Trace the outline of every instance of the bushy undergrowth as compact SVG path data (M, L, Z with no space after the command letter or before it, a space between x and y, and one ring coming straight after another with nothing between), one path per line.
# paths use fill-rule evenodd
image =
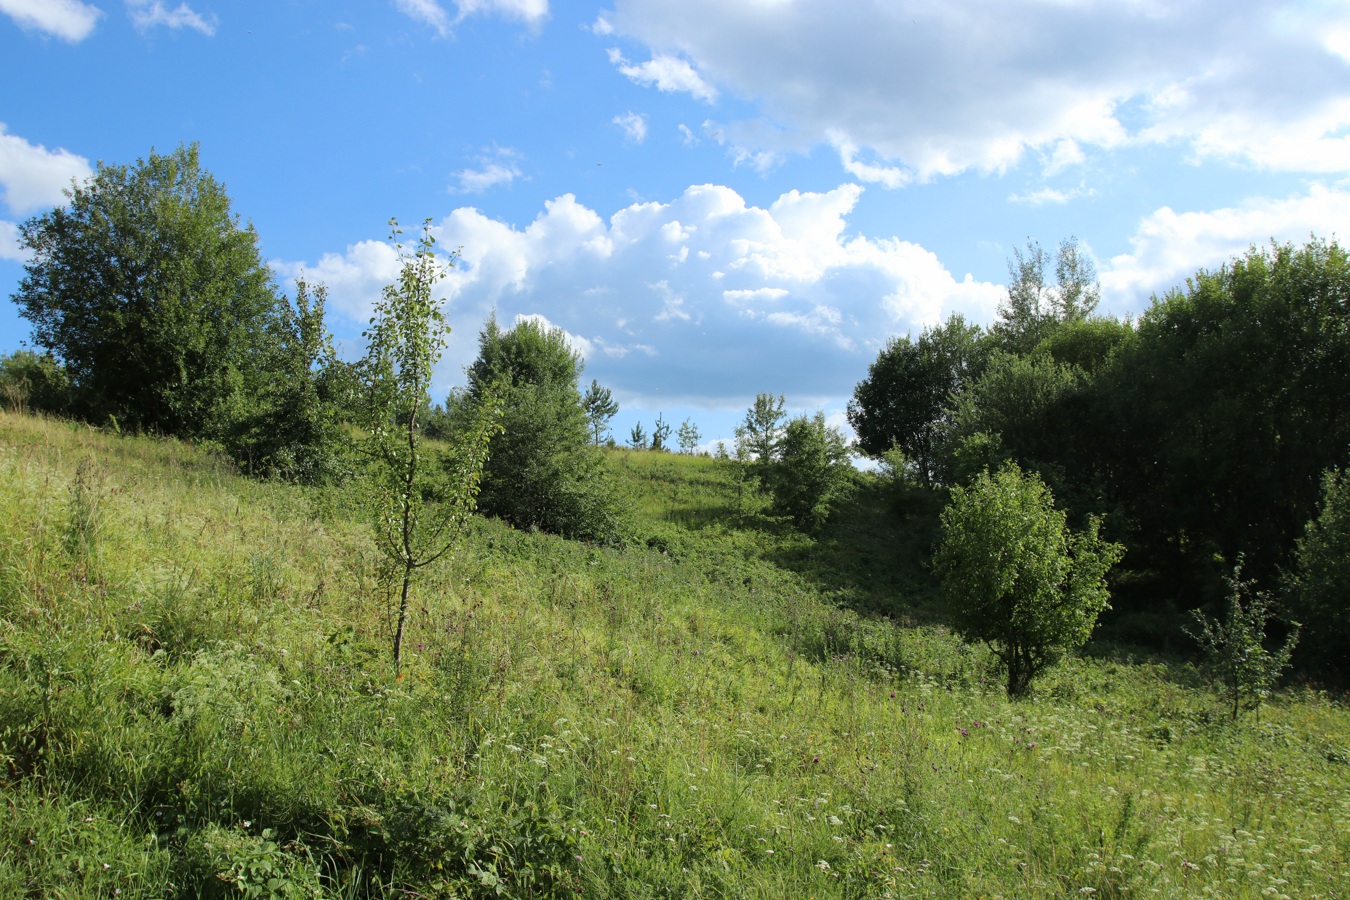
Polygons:
M642 452L609 457L642 538L628 549L592 546L476 520L458 557L430 571L414 600L401 680L389 660L391 602L354 493L239 480L212 457L180 443L109 436L81 427L5 413L0 416L0 853L0 895L59 897L548 897L986 897L1106 896L1338 897L1350 892L1350 721L1341 702L1310 692L1275 695L1259 720L1230 723L1193 671L1100 647L1046 674L1034 699L1010 704L985 652L962 645L943 626L923 578L888 569L888 553L917 556L928 541L861 487L834 523L812 539L769 517L727 463Z

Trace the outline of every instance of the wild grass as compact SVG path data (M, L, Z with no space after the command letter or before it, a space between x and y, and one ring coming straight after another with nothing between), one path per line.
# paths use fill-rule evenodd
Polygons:
M1350 719L1341 700L1306 689L1276 693L1256 720L1228 721L1191 668L1100 648L1053 671L1030 701L1008 702L983 650L964 646L943 628L922 570L932 498L915 493L905 516L865 478L835 524L813 540L771 519L727 462L626 451L610 454L639 538L629 549L593 547L478 519L461 551L417 586L400 681L392 671L390 607L357 488L308 489L239 479L214 457L177 442L109 435L59 422L3 413L0 427L0 803L0 896L70 897L320 896L855 897L1340 897L1350 892Z

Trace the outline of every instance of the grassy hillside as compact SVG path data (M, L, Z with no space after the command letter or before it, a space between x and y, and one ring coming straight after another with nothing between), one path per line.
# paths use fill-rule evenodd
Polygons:
M609 457L642 539L632 550L601 549L479 521L456 558L429 571L418 589L402 680L392 677L390 602L357 494L243 481L212 458L178 442L110 436L82 427L3 413L0 417L0 826L0 897L472 897L989 897L1104 896L1340 897L1350 890L1350 719L1343 704L1311 691L1283 693L1234 727L1188 669L1099 650L1052 673L1031 702L1008 703L983 651L965 647L944 630L919 562L931 541L932 497L909 497L901 514L867 484L816 541L763 518L727 463L621 450Z

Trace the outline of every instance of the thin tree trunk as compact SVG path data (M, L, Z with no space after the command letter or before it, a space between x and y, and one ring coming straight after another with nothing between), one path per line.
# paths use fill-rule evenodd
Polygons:
M405 562L404 574L402 585L401 598L394 640L393 651L396 675L401 674L401 649L409 605L410 587L413 567Z

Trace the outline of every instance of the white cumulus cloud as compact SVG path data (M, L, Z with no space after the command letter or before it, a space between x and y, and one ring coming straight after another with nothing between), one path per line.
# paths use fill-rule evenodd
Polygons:
M91 34L98 20L103 14L99 7L76 0L0 0L0 11L9 16L22 28L37 30L73 43L81 41Z
M994 4L980 1L840 3L835 0L729 3L722 0L616 0L592 28L610 44L628 40L656 60L676 60L708 88L748 99L761 114L812 146L831 145L852 177L889 187L969 171L1002 172L1031 155L1040 156L1049 175L1082 163L1087 153L1137 143L1178 144L1198 159L1223 158L1285 171L1350 172L1350 7L1343 3L1276 4L1260 0L1194 0L1174 4L1057 2ZM784 150L751 127L728 142L740 159ZM667 89L653 73L631 72L619 69L641 83Z
M888 337L937 322L958 310L975 321L988 322L1004 292L1001 286L953 276L929 250L896 238L850 234L848 221L864 189L851 183L823 193L790 191L765 207L751 205L731 187L694 184L669 202L633 203L603 217L568 194L549 201L532 222L520 228L465 206L454 210L433 228L440 246L463 247L460 263L442 284L454 333L441 377L447 389L477 353L476 332L494 309L500 321L535 315L565 329L586 355L588 375L623 391L629 402L735 404L769 385L796 398L846 398ZM397 259L387 245L369 240L303 266L311 279L327 281L334 313L364 323L372 300L397 273ZM290 262L283 269L291 275L303 265Z
M1116 313L1140 312L1146 307L1150 296L1180 285L1199 268L1217 268L1252 247L1265 245L1271 240L1301 244L1313 234L1329 240L1350 221L1350 185L1330 186L1314 183L1306 193L1279 199L1255 198L1237 206L1207 211L1178 212L1164 206L1142 220L1130 241L1131 252L1113 257L1101 271L1103 306L1110 306Z
M0 259L21 262L27 261L27 255L20 245L18 224L10 221L0 220Z
M82 181L92 175L93 171L86 158L63 149L49 150L41 145L35 145L18 136L6 133L5 123L0 123L0 193L11 212L21 215L65 203L63 191L71 186L72 181Z
M608 52L609 58L622 74L638 84L655 87L664 92L685 92L696 98L711 103L717 99L717 91L704 81L687 61L672 55L658 55L644 63L636 64L629 63L618 49L611 48Z
M429 26L441 36L449 34L452 22L448 12L435 0L394 0L395 6L403 13L413 19Z
M532 27L538 27L549 17L549 6L547 0L455 0L460 20L474 14L491 14L510 20L520 21Z
M441 37L449 35L455 25L473 15L493 15L509 20L519 21L532 28L538 28L548 17L549 9L547 0L455 0L456 14L453 18L439 0L393 0L395 6L407 16L430 27Z

